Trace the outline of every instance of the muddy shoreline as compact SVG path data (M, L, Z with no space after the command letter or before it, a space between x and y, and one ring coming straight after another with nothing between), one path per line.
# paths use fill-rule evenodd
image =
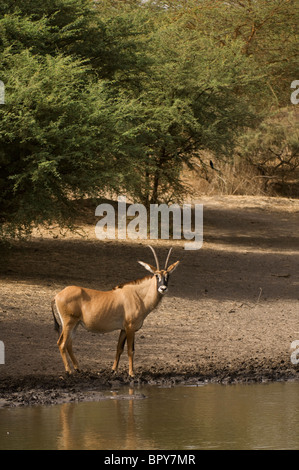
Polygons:
M0 382L0 407L14 407L38 405L52 405L70 402L97 401L106 398L109 391L118 391L120 400L123 396L121 392L129 387L134 390L146 385L162 387L172 387L180 385L190 385L197 386L209 383L216 383L225 385L241 383L251 384L256 383L265 383L277 381L299 381L299 367L276 364L272 361L267 365L248 364L241 370L226 370L226 368L217 371L213 370L202 374L189 371L183 373L167 372L151 373L143 372L132 379L126 373L120 374L115 374L109 371L102 371L98 373L86 372L81 372L71 375L50 376L42 375L26 376L20 379L8 377Z

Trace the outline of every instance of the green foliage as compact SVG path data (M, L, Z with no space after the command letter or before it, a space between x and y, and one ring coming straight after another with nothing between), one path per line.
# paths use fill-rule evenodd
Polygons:
M186 29L197 31L202 35L212 37L218 44L224 48L230 47L231 41L236 41L240 43L242 53L251 58L259 69L259 75L263 76L256 91L255 106L259 109L265 106L270 108L273 103L285 106L289 103L289 90L290 82L297 76L298 64L297 54L299 10L297 0L230 0L226 1L202 0L184 0L182 9L180 1L172 1L168 3L172 21L184 21ZM157 2L165 5L169 2ZM254 100L254 94L250 97Z
M69 197L100 189L103 184L101 177L101 168L105 166L105 156L98 157L107 143L109 132L107 125L108 120L103 95L103 88L100 84L86 83L87 78L85 68L79 61L63 56L38 58L26 50L18 54L3 54L2 58L5 63L4 81L7 85L5 107L0 107L0 137L1 141L0 160L1 215L4 221L8 221L16 226L22 226L69 217Z
M118 129L134 149L134 154L122 151L120 161L127 176L124 182L124 187L136 200L140 200L146 205L160 201L173 201L183 197L186 191L180 177L184 165L193 167L195 159L201 159L201 150L207 149L220 155L231 153L234 147L234 139L239 130L252 124L256 119L248 99L248 91L258 83L257 72L251 59L242 54L239 43L231 41L230 47L225 49L218 46L213 38L201 36L198 32L186 29L183 22L171 23L163 19L156 22L147 50L150 66L141 83L141 91L124 90L122 96L128 96L128 103L124 116L119 119Z

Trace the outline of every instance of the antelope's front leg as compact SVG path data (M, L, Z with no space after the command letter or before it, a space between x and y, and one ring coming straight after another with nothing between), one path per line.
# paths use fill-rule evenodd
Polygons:
M126 339L126 334L125 330L121 330L120 333L117 348L116 356L112 369L115 373L116 371L119 363L120 357L123 351Z
M134 345L135 331L131 330L126 330L127 344L128 351L129 365L129 375L130 377L134 377L133 363L134 353Z

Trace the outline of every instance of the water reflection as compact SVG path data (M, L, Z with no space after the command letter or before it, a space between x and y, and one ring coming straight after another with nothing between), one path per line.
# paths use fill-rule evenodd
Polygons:
M155 442L145 437L140 441L138 423L135 422L138 415L138 404L136 408L136 402L143 401L144 396L130 388L126 395L114 392L108 401L93 403L95 402L77 404L71 403L65 404L60 407L60 425L61 431L57 439L57 449L114 449L133 450L142 448L145 449L153 449Z
M118 392L110 393L106 400L95 402L63 404L59 406L0 409L0 449L126 449L130 450L141 449L266 449L299 449L299 437L297 432L299 425L299 382L250 385L207 385L200 387L177 387L169 389L150 387L139 389L122 389Z

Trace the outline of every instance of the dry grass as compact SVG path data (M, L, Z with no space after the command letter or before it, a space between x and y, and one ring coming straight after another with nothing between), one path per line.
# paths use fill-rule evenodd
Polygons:
M196 166L196 170L192 171L188 170L184 171L183 179L192 189L192 196L199 197L203 195L211 196L228 195L242 195L259 196L272 195L266 193L264 189L264 184L263 177L257 173L256 169L246 163L240 162L214 162L214 169L211 168L208 158L204 165Z
M257 196L284 197L299 198L299 170L286 172L286 169L282 175L280 169L275 171L273 162L271 162L272 166L266 169L265 174L261 174L256 167L247 162L236 158L234 162L228 161L213 161L214 168L211 168L210 163L211 157L207 156L200 164L195 164L196 169L192 171L187 168L183 173L182 181L189 186L192 197L211 196Z

